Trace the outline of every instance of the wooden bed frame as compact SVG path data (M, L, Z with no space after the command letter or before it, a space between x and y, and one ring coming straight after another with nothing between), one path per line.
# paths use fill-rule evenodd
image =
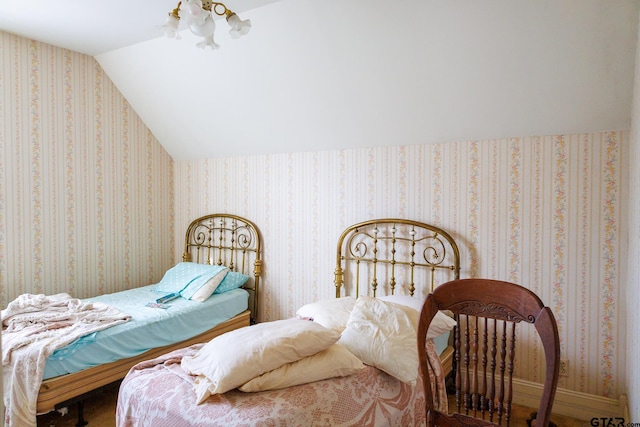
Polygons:
M206 342L223 333L255 323L258 319L259 297L259 286L262 266L261 239L259 229L250 221L239 216L228 214L212 214L195 219L188 227L185 238L184 261L228 266L230 270L253 276L244 287L250 292L249 309L201 334L181 342L150 350L137 356L94 367L75 373L63 375L45 380L41 384L37 402L37 414L45 413L76 402L81 404L82 396L125 377L130 368L141 361L151 359L171 351L197 343Z
M413 220L388 218L371 220L352 225L343 232L338 241L334 284L337 297L345 296L405 294L423 299L438 285L460 277L460 253L455 240L445 231L435 226ZM445 376L452 372L454 350L451 337L448 347L441 353L440 357Z

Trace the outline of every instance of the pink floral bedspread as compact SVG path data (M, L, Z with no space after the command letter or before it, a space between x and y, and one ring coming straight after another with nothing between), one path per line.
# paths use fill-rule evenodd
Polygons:
M196 405L196 396L193 390L193 377L185 373L179 365L183 356L194 354L203 344L197 344L139 364L133 367L121 384L117 403L116 416L117 427L143 427L219 426L223 427L242 426L252 427L269 426L289 427L298 426L425 426L424 395L420 378L415 386L410 386L375 368L368 366L357 374L315 382L283 389L253 393L245 393L235 390L208 398L202 405ZM438 388L443 391L439 399L441 408L446 410L447 400L443 387ZM435 355L436 367L440 366L434 347L431 343L429 355ZM432 381L445 382L440 368L440 373Z

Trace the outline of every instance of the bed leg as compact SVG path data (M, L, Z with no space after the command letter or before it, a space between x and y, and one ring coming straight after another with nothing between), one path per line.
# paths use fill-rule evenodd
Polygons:
M85 419L84 421L83 410L84 408L83 401L79 401L77 404L78 408L78 421L76 425L76 427L83 427L87 425L88 423Z

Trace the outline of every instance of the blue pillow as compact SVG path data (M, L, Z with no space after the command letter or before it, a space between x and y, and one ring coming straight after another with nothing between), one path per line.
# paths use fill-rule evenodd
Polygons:
M163 278L154 288L156 292L173 293L173 292L180 293L185 298L189 298L203 285L214 276L222 271L227 269L227 267L189 262L180 262L166 272Z
M214 291L214 294L219 294L231 290L239 288L245 284L248 280L249 276L237 272L229 271L223 280Z

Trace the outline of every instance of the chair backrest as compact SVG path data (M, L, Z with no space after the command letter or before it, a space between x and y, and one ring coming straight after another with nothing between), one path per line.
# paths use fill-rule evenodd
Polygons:
M418 351L426 402L427 426L454 426L509 425L511 415L512 387L515 349L516 325L522 322L533 324L542 343L546 362L544 387L537 413L536 427L548 427L559 376L560 348L557 324L550 308L545 306L537 295L528 289L517 284L496 280L472 278L456 280L438 286L426 299L421 312L418 329ZM454 380L456 392L456 408L449 408L450 416L435 411L433 396L438 395L428 378L430 367L426 351L426 336L429 324L439 310L451 310L458 325L454 328L453 341L455 350L454 361ZM444 386L436 383L435 387Z

